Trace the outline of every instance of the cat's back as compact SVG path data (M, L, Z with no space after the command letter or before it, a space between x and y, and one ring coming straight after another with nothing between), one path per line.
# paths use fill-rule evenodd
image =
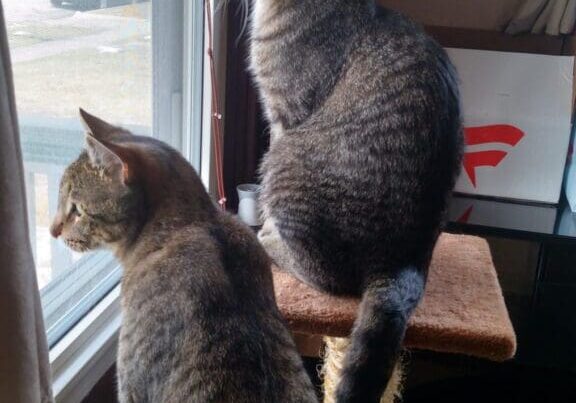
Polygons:
M400 12L386 8L380 7L375 14L371 21L364 30L365 39L375 48L379 48L385 52L394 51L389 56L397 60L402 57L411 56L413 60L425 60L424 58L432 55L444 58L446 55L441 46L424 30L423 26L406 15Z
M420 101L426 103L428 107L438 110L458 104L457 75L444 49L424 31L422 27L403 14L392 10L380 8L378 12L357 32L349 47L340 79L335 86L332 95L327 101L349 99L349 106L355 105L365 108L373 101L379 102L382 109L386 107L389 114L395 113L395 101L411 102L415 104ZM453 118L460 118L457 112ZM326 112L319 109L319 113Z
M131 379L124 384L142 385L141 391L148 394L137 401L190 402L219 401L228 402L312 401L312 390L289 334L280 317L275 304L268 258L247 228L223 214L207 226L190 225L171 232L163 240L161 248L150 251L127 271L123 280L123 326L121 330L118 370L122 379ZM293 399L287 397L294 394L301 394Z
M329 95L318 109L304 122L273 142L263 164L263 203L278 222L285 236L290 236L294 223L305 223L309 231L306 239L316 238L317 248L328 248L326 240L329 235L335 250L342 249L342 244L393 244L388 249L396 250L405 249L403 240L414 238L414 233L431 239L436 232L449 194L460 165L462 138L460 108L456 73L444 50L415 23L395 11L382 10L367 19L350 40L342 68ZM335 256L331 249L322 255ZM315 191L308 191L312 183Z
M327 169L358 184L354 177L359 171L361 177L389 179L391 172L401 178L404 171L389 171L402 161L411 166L419 166L421 172L439 164L445 166L447 173L441 192L445 193L451 186L453 177L459 166L461 139L461 117L457 73L444 49L417 24L402 14L389 9L381 9L355 33L348 50L342 70L325 102L301 126L287 132L296 134L275 147L286 148L293 154L301 154L304 149L307 163L315 171L321 172ZM278 152L286 161L288 152ZM369 173L358 167L371 168ZM427 176L416 176L416 181ZM316 147L323 143L322 150Z

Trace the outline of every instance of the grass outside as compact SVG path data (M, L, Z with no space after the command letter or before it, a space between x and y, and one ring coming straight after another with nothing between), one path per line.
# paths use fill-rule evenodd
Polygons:
M51 118L60 117L76 117L80 106L112 122L145 126L151 126L151 65L150 45L145 39L135 38L129 42L112 43L92 49L85 49L32 61L18 63L14 69L14 77L19 114L47 116Z

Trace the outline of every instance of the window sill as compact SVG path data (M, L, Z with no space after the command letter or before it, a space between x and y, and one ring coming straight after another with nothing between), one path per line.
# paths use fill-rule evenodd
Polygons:
M118 285L50 350L50 358L53 380L53 391L56 403L79 403L84 398L103 375L115 363L119 328L121 320L120 301L120 285Z

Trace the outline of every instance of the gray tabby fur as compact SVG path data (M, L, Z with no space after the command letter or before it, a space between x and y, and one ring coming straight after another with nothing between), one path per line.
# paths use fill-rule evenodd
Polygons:
M313 287L335 294L362 295L362 302L337 394L337 402L378 402L392 372L410 316L423 294L430 258L442 225L445 209L460 167L462 152L461 118L456 74L444 50L411 21L394 11L376 8L371 0L252 0L250 68L255 78L271 129L271 144L261 166L264 227L258 236L266 250L279 265Z
M82 111L88 131L86 151L67 168L61 183L58 211L50 231L78 252L103 247L112 249L123 265L121 302L123 315L117 364L120 403L143 403L224 402L229 403L316 402L315 393L293 342L276 306L269 259L251 230L215 207L193 169L179 153L155 139L133 135Z

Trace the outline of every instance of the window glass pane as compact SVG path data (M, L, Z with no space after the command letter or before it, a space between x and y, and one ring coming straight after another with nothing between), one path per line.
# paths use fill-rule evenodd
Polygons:
M49 341L51 346L118 282L120 277L118 265L108 253L100 252L80 255L72 252L60 241L51 238L48 229L56 208L59 182L64 169L79 154L84 142L83 131L78 119L78 107L131 129L140 134L150 134L152 123L152 88L150 3L125 0L4 0L3 3L10 45L25 171L31 241L36 264Z

